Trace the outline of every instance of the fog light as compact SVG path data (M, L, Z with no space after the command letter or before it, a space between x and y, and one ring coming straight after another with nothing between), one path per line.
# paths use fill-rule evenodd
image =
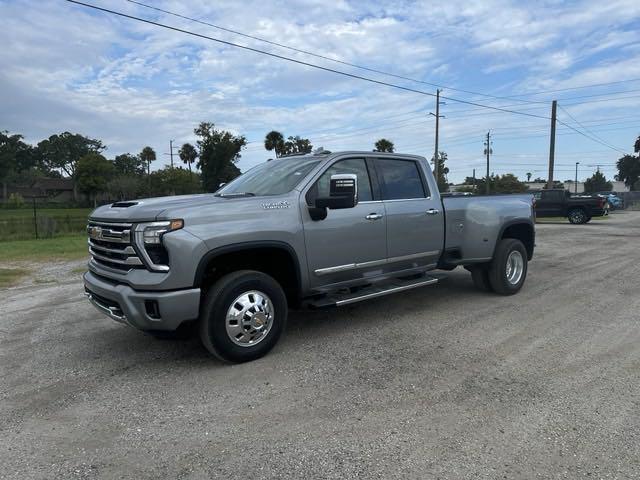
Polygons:
M155 300L145 300L145 308L147 315L151 318L156 319L160 319L161 317L158 302Z

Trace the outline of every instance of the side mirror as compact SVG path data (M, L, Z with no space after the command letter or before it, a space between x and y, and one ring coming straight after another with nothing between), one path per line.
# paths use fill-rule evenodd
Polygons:
M329 197L324 197L316 198L313 206L308 207L311 218L315 221L324 220L327 216L327 209L339 209L352 208L358 203L357 184L357 175L353 174L336 174L331 176Z
M317 198L315 202L315 208L321 208L338 209L353 208L358 203L357 186L357 175L353 174L336 174L331 176L330 181L330 190L329 197L325 197Z

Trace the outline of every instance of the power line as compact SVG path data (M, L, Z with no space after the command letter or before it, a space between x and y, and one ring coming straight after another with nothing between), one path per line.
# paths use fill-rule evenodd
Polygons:
M626 156L626 152L599 139L599 138L586 134L563 121L558 119L558 122L585 137L611 149L619 152Z
M501 134L492 134L492 137L495 136L504 141L525 140L539 138L548 138L548 134L532 135L504 136ZM478 139L474 140L461 142L454 142L446 141L446 148L453 147L457 147L479 143ZM567 127L572 131L564 131L556 134L559 136L572 135L580 134L584 136L583 133L570 126ZM410 148L422 146L430 146L432 142L421 142L412 146L405 148ZM620 128L614 128L606 129L606 131L611 131L624 130L636 127L622 127ZM462 136L463 138L474 136L470 133ZM605 145L608 149L613 150L610 146ZM593 140L590 136L586 138ZM562 123L559 119L558 123Z
M449 86L425 81L357 64L352 63L288 45L263 38L218 25L174 12L150 5L134 0L125 0L130 3L166 14L221 30L230 33L289 50L347 66L391 77L414 82L431 86L460 92L475 95L498 99L512 98L461 89ZM519 99L514 99L523 103L545 103L540 101L534 101Z
M570 118L587 132L593 136L594 138L599 140L610 147L610 148L614 149L623 153L627 153L626 152L622 152L621 150L610 144L596 134L580 122L564 108L560 106L563 112L567 114Z
M131 3L149 9L221 30L282 48L352 67L396 78L455 91L498 99L511 99L526 103L548 103L541 101L524 100L517 97L538 95L548 93L552 93L605 86L631 82L640 81L640 78L631 79L593 84L567 88L501 96L485 93L472 91L412 78L373 68L344 61L324 55L302 49L249 34L191 17L150 5L134 0L125 0Z
M563 105L568 106L586 104L592 103L607 102L623 100L627 99L631 99L640 98L640 95L630 95L632 96L628 96L613 98L602 99L590 100L579 102L566 103Z
M590 95L576 96L572 97L558 98L558 101L564 102L568 100L575 100L585 98L591 98L601 96L607 96L626 93L631 93L640 91L640 89L634 89L632 90L613 92L604 94ZM634 95L630 96L618 97L600 99L569 103L564 105L575 105L602 102L607 102L640 97L640 95ZM474 112L482 109L474 108L466 108L464 109L453 110L449 112L449 115L454 115L459 113ZM534 110L545 107L541 106L527 107L521 109L520 111L530 110ZM499 105L500 108L516 107L520 105L517 104Z
M66 0L67 2L79 5L96 10L148 24L185 34L253 52L325 71L360 80L427 96L435 97L436 95L432 93L370 78L314 64L247 46L190 31L116 11L75 0ZM549 117L495 107L474 102L445 96L441 96L441 98L451 101L504 112L509 113L544 119L549 119Z
M640 81L640 78L633 78L631 79L623 80L584 85L575 87L569 87L560 89L540 91L536 92L529 93L522 95L516 95L505 98L511 98L519 96L531 96L550 93L556 93L566 91L581 89L592 88L611 85L631 82Z

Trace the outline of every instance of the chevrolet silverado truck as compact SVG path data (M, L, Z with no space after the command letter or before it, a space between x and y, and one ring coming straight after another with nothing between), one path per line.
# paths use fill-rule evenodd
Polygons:
M563 189L544 189L534 193L534 205L536 217L566 217L573 224L581 224L588 223L595 216L602 216L608 214L608 202L603 198L596 195L588 195L573 196L567 191Z
M372 152L322 153L278 158L256 166L212 194L191 195L118 202L97 208L89 217L88 229L90 260L84 278L85 294L96 308L113 319L156 336L165 336L188 324L196 326L206 350L228 362L250 361L264 355L275 345L284 330L289 309L335 307L436 283L443 274L429 274L434 269L452 270L460 265L470 271L476 287L503 295L515 294L522 288L534 250L534 219L531 195L441 198L430 166L424 157Z

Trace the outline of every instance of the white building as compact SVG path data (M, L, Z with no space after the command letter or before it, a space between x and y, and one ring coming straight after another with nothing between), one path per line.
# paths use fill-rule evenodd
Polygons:
M584 182L580 182L576 183L571 181L569 182L563 182L564 186L564 189L569 191L572 193L576 192L579 193L584 193ZM630 190L623 182L619 181L611 181L613 186L612 191L617 192L626 192ZM529 190L540 190L546 187L546 183L523 182L528 186Z

